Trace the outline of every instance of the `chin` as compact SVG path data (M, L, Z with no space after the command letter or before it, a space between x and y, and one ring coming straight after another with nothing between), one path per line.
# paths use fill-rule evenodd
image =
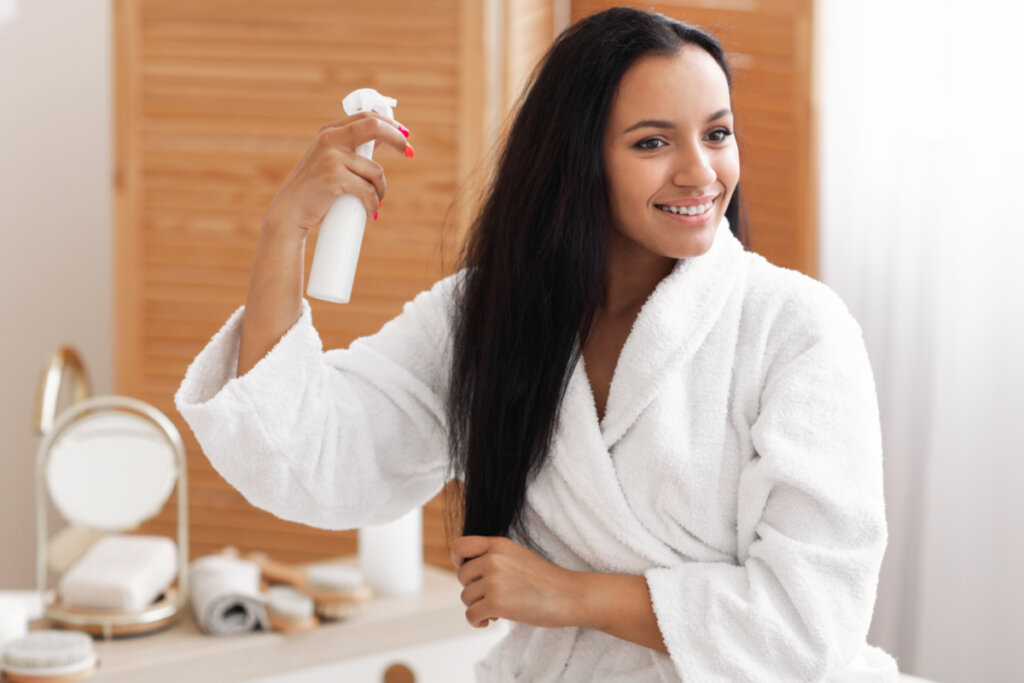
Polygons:
M702 228L699 234L692 235L686 240L684 244L676 244L674 249L670 250L672 257L677 259L681 259L698 257L708 252L713 244L716 231Z

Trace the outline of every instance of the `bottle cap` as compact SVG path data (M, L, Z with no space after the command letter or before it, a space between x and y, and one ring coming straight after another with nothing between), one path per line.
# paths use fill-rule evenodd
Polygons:
M362 88L349 93L342 102L345 113L349 115L365 111L373 111L388 118L393 118L392 108L397 105L397 100L383 95L371 88Z

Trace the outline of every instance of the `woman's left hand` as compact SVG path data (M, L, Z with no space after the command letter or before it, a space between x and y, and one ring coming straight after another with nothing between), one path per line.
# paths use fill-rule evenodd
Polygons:
M556 566L515 542L503 537L467 536L455 539L451 545L451 560L458 569L457 576L464 589L461 595L462 602L467 606L466 618L471 625L478 628L487 626L491 620L502 618L539 627L556 628L573 625L573 614L578 604L583 574Z

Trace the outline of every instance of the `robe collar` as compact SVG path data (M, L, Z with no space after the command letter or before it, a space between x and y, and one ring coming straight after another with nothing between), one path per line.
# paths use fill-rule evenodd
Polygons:
M722 220L711 248L704 255L679 261L671 273L659 283L641 309L622 350L613 375L604 419L599 424L592 392L581 359L574 368L565 395L551 457L551 466L542 469L530 487L528 513L531 524L541 531L541 551L560 566L584 570L620 573L640 573L650 566L672 566L681 560L719 556L697 538L689 548L681 548L656 534L634 510L622 489L610 452L669 381L679 381L678 367L692 358L722 314L730 296L744 279L746 260L743 247Z
M692 357L710 332L744 271L744 246L732 233L727 219L723 218L717 229L711 248L700 256L678 260L674 268L656 287L642 307L624 344L614 370L604 415L599 427L606 448L610 450L625 434L658 393L662 382L675 374L671 371ZM576 394L590 397L592 422L597 422L596 406L581 355L569 383L582 383Z

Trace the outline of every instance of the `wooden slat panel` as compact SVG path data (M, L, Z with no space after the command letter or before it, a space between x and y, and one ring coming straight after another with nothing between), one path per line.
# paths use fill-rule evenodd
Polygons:
M115 309L116 385L120 393L137 396L140 389L141 368L137 340L141 324L141 303L134 293L140 274L140 232L136 227L139 221L137 195L141 185L141 159L136 151L139 147L139 93L141 89L138 54L141 43L141 22L138 4L129 0L115 0L114 28L115 32L114 55L115 143L116 147L115 168L116 256L115 286L117 294Z
M741 152L742 185L748 212L752 249L780 266L797 269L815 277L817 271L816 191L810 94L811 82L810 60L812 0L666 0L655 4L631 2L611 3L600 0L578 0L572 3L572 16L574 21L615 4L626 4L656 11L711 31L725 46L734 74L733 103Z
M476 168L489 144L485 123L488 109L506 112L517 94L517 87L550 41L550 2L507 3L513 33L505 35L505 52L496 55L483 36L490 3L462 0L425 4L411 1L374 9L351 1L303 0L285 5L267 0L117 0L118 391L147 400L175 419L188 445L194 554L211 552L226 544L258 547L293 562L354 550L353 533L329 533L287 523L250 507L206 462L186 425L178 417L171 398L188 363L244 299L258 230L267 204L322 123L341 116L340 98L352 88L369 85L398 98L397 117L412 129L418 157L410 163L387 149L377 159L388 170L389 190L380 222L368 228L352 304L342 307L313 302L316 324L327 348L346 346L353 338L375 331L415 294L446 273L477 193L469 191L453 215L447 213L460 183ZM723 40L736 66L735 102L742 134L743 176L753 225L754 247L775 262L813 273L808 114L810 0L713 1L663 2L654 9L712 29ZM425 509L425 551L429 562L447 567L443 498L438 496ZM481 82L494 59L505 65L505 95L495 102ZM152 531L173 534L173 506L153 521ZM574 19L601 7L598 3L576 2ZM309 240L306 265L309 269L314 239Z
M400 311L403 303L450 271L467 214L451 210L456 191L490 144L485 129L483 13L476 0L394 1L375 7L349 0L116 0L117 232L118 391L152 403L175 421L188 447L192 555L214 552L225 545L262 549L287 561L305 561L355 550L355 532L331 533L282 521L252 507L213 470L173 406L173 396L189 363L244 299L263 213L280 185L324 123L342 117L341 98L353 88L369 86L397 99L396 117L412 130L417 157L410 161L386 147L375 156L388 172L388 191L379 222L368 225L351 304L345 307L312 301L317 327L327 348L347 346L352 339L373 332ZM425 507L425 548L428 561L448 568L443 500L440 496ZM174 500L142 530L174 536ZM310 268L316 233L308 240L305 266Z

